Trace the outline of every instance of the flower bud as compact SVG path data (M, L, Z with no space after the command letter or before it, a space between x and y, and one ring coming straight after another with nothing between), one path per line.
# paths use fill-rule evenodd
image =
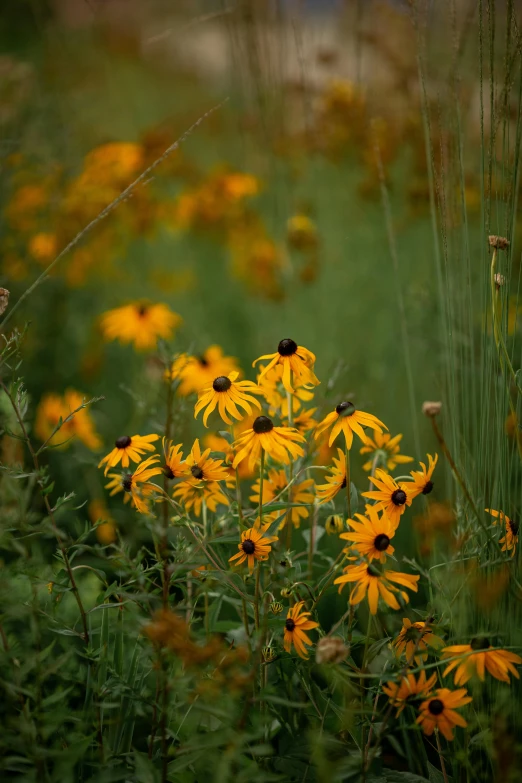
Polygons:
M330 515L325 522L325 530L327 534L332 535L341 533L344 529L344 523L343 519L341 515Z
M440 412L442 407L442 403L433 401L425 401L422 406L422 411L425 416L429 417L433 417L437 416Z

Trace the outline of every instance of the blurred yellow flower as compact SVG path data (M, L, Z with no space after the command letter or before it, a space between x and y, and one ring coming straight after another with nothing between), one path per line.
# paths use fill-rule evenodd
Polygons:
M42 264L46 264L53 260L56 256L58 247L56 234L51 233L41 232L30 238L28 245L28 250L32 257L40 263Z
M49 445L58 448L68 448L74 438L77 438L91 450L97 450L101 447L102 443L96 432L91 416L87 408L83 408L75 413L68 421L64 421L70 414L82 405L86 398L77 391L69 388L63 396L53 393L46 394L40 402L37 409L34 430L38 438L44 442L50 437ZM53 431L59 423L60 419L64 422L58 431L50 438Z
M316 247L318 242L318 238L316 225L309 216L302 214L298 214L291 217L287 223L287 240L289 244L296 249L303 250Z
M93 524L103 520L96 528L96 536L99 542L104 545L108 545L114 543L117 539L117 530L116 525L109 513L103 501L99 499L94 499L89 503L88 510L89 516Z
M173 381L180 381L176 392L183 397L195 392L198 393L212 384L215 379L220 376L227 376L234 371L240 372L236 357L225 356L220 346L212 345L199 356L191 356L187 354L181 354L174 361L167 375Z
M129 502L129 498L137 510L141 513L149 513L149 507L148 503L154 492L161 492L160 488L155 484L148 480L154 476L162 473L162 468L158 466L159 457L155 456L151 456L139 464L132 473L128 472L121 474L109 473L107 477L112 480L104 487L111 490L110 495L112 496L122 491L125 492L124 502Z
M363 470L369 472L374 468L379 467L388 471L393 471L398 464L404 464L413 461L413 457L400 454L400 442L403 436L402 434L398 434L392 438L388 432L384 433L375 429L373 437L366 435L359 453L371 455L367 462L363 465Z
M136 302L111 310L103 314L101 318L101 330L106 341L117 340L122 344L133 343L137 350L149 350L156 347L158 338L171 339L174 330L182 321L181 317L164 304L150 304L146 302Z

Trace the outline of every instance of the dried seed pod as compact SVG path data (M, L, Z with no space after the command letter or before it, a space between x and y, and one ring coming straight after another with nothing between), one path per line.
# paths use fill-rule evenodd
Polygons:
M4 288L0 288L0 316L4 313L8 306L9 302L10 291Z
M435 401L426 401L423 403L422 410L423 414L428 417L433 417L437 416L440 412L442 407L442 403Z
M349 649L340 637L336 636L324 636L318 643L316 649L316 662L319 664L324 664L329 663L338 664L345 660L349 653Z

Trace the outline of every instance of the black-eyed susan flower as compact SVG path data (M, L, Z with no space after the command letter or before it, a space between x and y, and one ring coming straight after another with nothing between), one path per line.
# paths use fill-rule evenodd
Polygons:
M219 481L230 479L230 475L227 467L221 460L210 458L211 449L209 448L202 452L199 443L199 439L196 439L189 455L186 460L186 464L189 472L192 477L192 483L200 482Z
M490 509L485 509L486 512L504 524L505 535L499 539L499 542L502 546L501 551L511 552L511 556L514 556L519 539L519 522L513 519L511 519L502 511ZM498 524L495 520L492 524Z
M402 434L398 434L393 437L387 432L385 433L375 430L373 438L365 435L365 440L360 450L360 454L368 454L369 458L363 466L363 470L369 472L373 469L378 467L385 468L389 471L393 471L398 464L405 464L413 461L413 457L407 456L400 453L400 442L403 436Z
M519 673L513 664L522 664L522 658L516 654L502 649L490 649L491 645L489 639L485 637L478 637L471 640L470 645L453 645L442 649L442 659L457 656L463 656L450 662L443 673L443 677L455 669L454 685L463 685L476 673L480 680L484 681L486 669L494 678L509 683L509 672L519 680Z
M361 602L366 595L371 614L377 614L379 595L390 608L398 610L400 607L395 594L399 594L405 603L409 603L409 595L395 585L404 587L417 593L418 588L417 584L420 575L412 575L388 570L380 571L372 564L363 563L358 565L350 565L345 568L343 575L334 580L334 584L340 584L339 592L341 591L345 583L355 583L350 595L349 604L355 605Z
M313 414L316 412L317 408L313 408L311 409L304 409L299 412L297 416L295 416L293 421L293 425L297 429L302 433L304 433L314 429L317 425L317 421L313 418Z
M239 372L239 366L236 358L224 355L222 348L218 345L212 345L200 355L194 356L182 354L175 359L167 375L169 380L178 381L177 394L181 396L187 396L192 393L198 393L203 389L212 385L213 380L221 376L226 376L235 371Z
M280 414L282 418L288 418L288 398L282 382L283 368L283 364L276 364L271 370L267 371L264 365L260 365L257 380L258 385L264 395L269 407L268 411L270 416ZM292 396L292 413L297 414L303 404L312 400L314 395L313 391L293 379L294 393Z
M105 464L105 469L104 473L106 476L109 469L117 466L121 460L122 468L127 468L131 462L139 463L142 457L145 452L152 452L155 448L152 444L159 439L159 435L154 434L143 436L137 435L131 436L125 435L118 438L115 442L113 450L100 461L98 468Z
M374 506L367 505L365 515L355 514L357 521L349 518L348 523L352 529L340 535L341 539L346 540L352 543L352 550L355 549L360 555L365 557L370 561L376 559L383 563L386 561L386 557L394 554L394 548L391 544L391 540L395 534L396 529L383 511L381 517Z
M406 506L410 506L412 502L408 483L398 483L390 476L381 469L377 469L375 476L370 476L370 480L378 489L362 493L363 496L377 501L375 508L385 512L393 525L397 527L400 521L400 517L404 513Z
M338 460L333 456L333 465L331 474L325 476L326 484L316 486L316 493L320 504L333 500L340 490L346 488L347 482L346 461L344 452L338 448Z
M181 323L182 319L165 304L160 303L154 304L143 301L129 304L109 311L103 314L101 318L101 330L106 341L118 340L122 344L133 343L137 350L146 350L156 348L158 338L168 339L172 337L175 328Z
M325 521L325 530L328 535L341 534L345 529L345 524L342 515L329 515Z
M437 681L437 674L435 673L428 678L426 677L426 673L423 669L419 674L417 679L413 673L408 673L398 682L389 681L383 686L382 690L388 697L391 704L398 709L396 715L398 717L407 705L414 706L418 705L422 700L425 700L433 689Z
M417 663L426 660L428 653L428 646L436 649L442 646L443 642L442 639L434 634L432 627L429 623L422 621L413 622L407 618L403 618L403 626L397 637L392 644L396 654L399 656L404 654L408 663L411 663L414 658Z
M242 433L233 445L236 451L236 455L233 462L233 468L237 467L243 460L248 459L249 467L253 470L261 454L262 449L278 463L289 464L291 458L295 459L304 455L304 451L300 443L304 443L305 439L295 428L287 427L276 427L271 419L265 416L258 416L253 423L252 428Z
M353 433L357 434L363 443L367 440L363 427L368 427L378 432L382 432L383 429L387 429L386 425L373 415L356 409L355 405L350 401L343 401L336 406L335 410L328 414L317 426L314 436L316 439L331 426L331 431L329 439L329 445L331 446L338 435L343 432L345 438L347 450L351 448L353 440Z
M309 619L311 613L303 610L305 601L301 601L289 609L285 623L284 640L284 648L287 653L290 653L292 644L293 644L298 655L304 659L308 658L307 650L305 645L310 646L314 644L305 631L316 628L319 624Z
M149 501L154 492L159 492L160 488L149 480L154 476L162 473L162 468L158 465L159 457L155 456L150 456L136 467L133 473L128 472L121 474L108 473L108 477L112 480L106 485L106 489L110 489L111 496L122 491L126 493L124 498L124 502L128 502L130 498L133 504L140 513L148 513L149 509L148 501Z
M163 442L164 457L165 463L163 468L163 472L167 479L174 479L190 475L190 470L188 465L183 459L182 448L182 444L175 444L164 437Z
M295 379L295 385L302 385L310 387L319 385L319 381L313 371L316 358L312 352L302 346L298 346L296 342L288 337L279 342L278 348L276 353L261 356L252 363L254 367L260 361L268 360L269 362L260 373L260 377L264 376L276 365L281 364L283 369L282 376L282 383L287 392L294 393L292 384Z
M203 424L207 426L208 417L217 407L220 417L229 425L233 423L229 417L228 413L236 419L241 421L245 415L238 410L238 406L251 415L253 405L261 410L261 404L252 394L261 394L262 392L256 384L250 381L237 381L239 373L235 371L226 376L219 376L214 379L211 386L207 387L201 391L198 401L195 406L195 418L204 407Z
M67 449L76 438L91 450L97 450L101 447L102 443L97 433L88 408L82 406L87 399L75 389L67 389L63 396L51 393L44 396L38 406L35 423L35 433L40 440L47 441L55 448ZM58 430L54 432L61 420L62 423Z
M467 695L467 689L460 689L453 691L446 688L439 688L419 706L420 713L416 721L422 728L425 735L431 736L435 728L438 728L445 738L450 741L454 739L453 730L455 726L467 727L467 722L455 710L471 702L472 698Z
M211 512L215 512L220 505L228 506L229 502L222 490L219 482L210 481L201 483L193 480L180 482L173 490L173 498L178 502L182 504L187 512L193 510L196 516L200 517L202 512L203 502L205 502L206 506Z
M411 471L410 473L413 479L411 483L408 484L408 494L412 499L421 494L428 495L433 489L434 484L432 480L433 473L438 460L438 455L436 454L434 458L428 454L428 468L424 463L420 463L421 471Z
M239 552L228 560L235 565L241 565L246 561L250 572L254 570L255 561L264 561L268 559L271 551L271 544L278 539L276 536L265 536L264 533L269 528L271 523L270 522L261 526L257 525L241 533L241 539L238 545Z
M301 506L292 506L289 511L291 521L297 529L300 525L301 520L309 517L310 509L306 507L313 503L315 495L313 491L314 487L314 479L305 479L305 480L291 486L289 492L289 503L304 504ZM268 504L287 486L288 480L284 470L270 469L263 482L263 506ZM258 478L252 486L252 494L248 498L258 505L260 500L260 479Z

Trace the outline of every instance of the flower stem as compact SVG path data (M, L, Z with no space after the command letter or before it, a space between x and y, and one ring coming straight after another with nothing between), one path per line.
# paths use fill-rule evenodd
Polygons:
M431 416L431 420L434 433L449 464L455 477L478 520L481 521L481 518L478 512L478 510L472 498L447 446L441 431L437 423L435 416Z
M437 748L440 762L441 766L441 771L444 779L444 783L448 783L448 778L442 751L438 729L435 730Z
M292 532L291 509L289 506L286 513L286 549L290 551L292 544ZM287 391L288 422L288 427L293 427L293 396L291 392ZM293 463L290 461L289 470L289 483L292 482L293 476ZM291 488L288 491L288 504L291 504ZM293 373L290 371L290 383L292 386L293 378Z
M263 522L263 498L264 478L265 452L263 448L261 449L260 464L260 478L259 501L259 526L261 529Z
M351 483L350 460L350 451L345 444L345 451L346 473L346 482L347 504L347 514L348 518L351 518Z

